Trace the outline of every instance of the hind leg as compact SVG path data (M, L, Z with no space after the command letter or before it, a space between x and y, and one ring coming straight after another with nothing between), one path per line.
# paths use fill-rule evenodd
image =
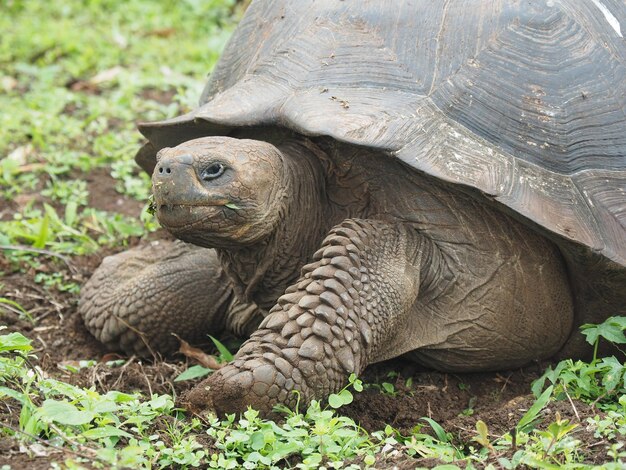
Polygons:
M191 342L207 338L207 334L217 335L227 329L233 318L244 325L239 333L246 333L246 325L253 329L262 317L256 306L241 306L235 301L229 279L220 267L215 251L180 242L160 241L106 258L83 288L78 308L88 330L108 348L142 356L148 356L157 352L165 354L176 350L179 342L173 334Z

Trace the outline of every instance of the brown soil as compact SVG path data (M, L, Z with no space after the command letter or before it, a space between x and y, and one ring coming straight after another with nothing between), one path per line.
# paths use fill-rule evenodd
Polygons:
M144 205L142 202L123 196L115 191L116 180L104 169L98 168L83 177L87 184L89 193L88 202L89 206L101 210L120 213L125 215L138 217Z
M112 389L150 393L173 393L179 396L192 386L192 382L173 382L173 378L188 366L184 357L143 361L131 356L122 367L111 368L102 363L116 357L103 349L84 328L76 312L77 296L43 288L33 280L37 271L62 272L66 278L81 283L85 282L104 256L117 250L103 249L98 254L62 260L44 255L38 258L41 268L17 269L0 253L0 274L4 273L0 283L0 296L17 301L36 318L34 324L20 318L13 312L0 308L0 323L8 326L10 331L20 331L33 340L39 366L48 374L74 384L95 388L102 392ZM475 374L445 374L421 370L409 362L395 360L370 367L362 378L367 383L388 382L394 384L394 394L384 394L372 386L355 396L355 401L341 411L371 431L384 429L388 423L406 436L418 425L423 426L422 432L433 433L421 417L431 417L453 435L454 442L460 448L481 447L471 439L477 435L475 425L478 420L485 421L493 438L511 430L533 401L529 393L531 383L545 369L545 363L509 372ZM550 422L558 411L562 417L581 423L576 432L576 437L583 442L581 449L589 458L589 463L600 463L607 460L605 448L584 425L586 418L598 413L583 403L566 402L558 403L543 411L544 422ZM37 457L33 447L28 448L11 438L0 438L0 465L8 464L15 468L49 468L50 462L61 462L72 454L41 445L45 456ZM103 171L86 175L93 205L98 208L117 211L132 216L138 216L143 205L114 192L112 179ZM379 455L376 467L403 469L434 466L441 463L435 459L414 459L402 454ZM17 429L20 408L6 401L0 410L0 422ZM69 373L59 368L64 362L99 358L100 364L77 373ZM497 465L497 458L504 456L493 452L489 460ZM412 378L412 384L406 387L407 378ZM131 240L130 245L138 244L140 240ZM390 379L389 372L398 373Z

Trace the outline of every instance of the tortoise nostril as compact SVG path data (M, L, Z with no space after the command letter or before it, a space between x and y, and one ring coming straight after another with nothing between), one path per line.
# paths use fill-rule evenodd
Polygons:
M159 167L159 168L158 170L161 175L163 172L163 167Z
M171 168L168 167L166 170L166 173L169 174L171 173Z

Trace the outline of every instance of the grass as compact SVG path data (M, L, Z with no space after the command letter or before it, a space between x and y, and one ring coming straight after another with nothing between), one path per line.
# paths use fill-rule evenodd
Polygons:
M67 0L63 2L6 0L0 18L0 108L0 208L0 244L4 253L6 273L28 273L47 292L66 292L75 296L80 287L66 269L50 272L44 264L50 257L67 266L72 258L97 252L106 247L121 247L158 226L147 209L149 182L131 160L142 139L135 129L135 121L163 119L187 112L195 105L206 77L240 14L233 0ZM536 468L582 468L586 455L577 437L583 427L593 433L609 457L603 468L623 468L626 462L623 443L626 432L626 368L620 358L594 358L591 362L564 361L547 370L533 386L536 399L509 433L497 433L480 419L465 440L428 417L421 419L410 433L402 433L390 425L369 433L340 412L364 386L355 376L349 386L323 403L315 402L300 412L284 410L282 423L260 419L254 410L224 419L190 417L177 408L172 394L139 394L80 387L51 377L40 368L31 340L19 332L0 331L0 397L7 408L19 408L18 424L2 423L0 433L26 446L65 450L57 466L64 468L188 468L200 466L215 468L350 468L377 467L381 455L435 459L446 468L514 468L524 465ZM99 206L91 194L93 180L107 177L117 193L146 206L139 219ZM544 411L559 400L593 404L597 413L579 423L558 416L546 422ZM587 326L584 331L591 345L605 340L624 345L625 319L616 317L599 326ZM13 298L1 294L0 311L9 311L33 325L38 319ZM397 384L386 381L364 385L396 399L400 392ZM97 367L93 358L62 366L70 372ZM197 365L177 377L185 381L211 372ZM228 352L217 342L221 359L228 359ZM106 367L121 367L120 361L110 361ZM410 378L401 388L411 389ZM466 415L474 412L470 401Z
M136 0L125 2L119 0L54 2L9 0L4 3L0 23L4 38L0 43L0 147L0 198L18 203L13 219L0 221L0 246L27 246L63 254L87 254L97 251L102 245L121 245L129 238L154 229L158 226L146 213L142 221L87 206L89 190L85 177L100 170L111 174L118 192L144 202L148 195L150 179L135 166L132 158L142 139L135 128L136 119L152 120L170 117L189 111L195 104L206 77L232 29L234 1L202 0L164 1ZM7 254L15 264L37 263L32 251L13 250Z

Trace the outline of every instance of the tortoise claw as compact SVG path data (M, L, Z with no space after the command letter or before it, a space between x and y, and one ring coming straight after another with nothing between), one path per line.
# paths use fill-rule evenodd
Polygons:
M183 400L183 404L190 412L199 413L208 409L213 410L220 418L228 414L241 412L250 407L259 411L261 416L268 417L273 415L272 409L276 402L265 393L271 385L255 380L255 374L250 370L236 367L235 365L230 364L215 373L192 389ZM271 367L268 363L267 367Z

